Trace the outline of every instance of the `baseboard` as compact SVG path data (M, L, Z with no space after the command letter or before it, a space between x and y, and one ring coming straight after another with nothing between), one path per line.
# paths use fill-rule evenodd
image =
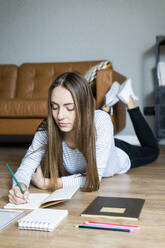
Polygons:
M160 145L165 145L165 139L161 139L159 142Z
M1 145L6 144L20 144L22 143L27 144L31 144L33 137L33 135L0 135L0 145L3 144Z

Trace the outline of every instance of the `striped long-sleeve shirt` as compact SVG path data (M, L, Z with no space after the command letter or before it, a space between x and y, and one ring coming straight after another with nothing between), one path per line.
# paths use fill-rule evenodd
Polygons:
M102 177L110 177L116 174L120 174L125 173L129 170L130 166L130 160L127 154L119 148L115 147L114 140L113 129L113 125L111 120L109 116L106 112L100 110L96 110L95 113L96 142L96 154L97 168L100 181ZM15 174L19 182L23 182L29 187L30 182L32 175L40 164L42 159L45 154L45 149L39 149L45 145L46 145L48 140L46 131L37 131L35 135L31 145L27 151L27 152ZM62 144L63 148L63 165L66 170L70 175L68 176L63 176L62 179L63 186L68 186L79 185L80 187L84 186L85 182L86 163L84 158L78 149L71 149L64 140Z

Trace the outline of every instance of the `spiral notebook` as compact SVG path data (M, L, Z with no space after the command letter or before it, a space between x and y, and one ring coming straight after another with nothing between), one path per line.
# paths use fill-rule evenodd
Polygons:
M33 230L44 231L53 231L68 214L68 210L47 209L37 209L35 210L34 210L30 213L22 218L18 220L18 228L21 229Z

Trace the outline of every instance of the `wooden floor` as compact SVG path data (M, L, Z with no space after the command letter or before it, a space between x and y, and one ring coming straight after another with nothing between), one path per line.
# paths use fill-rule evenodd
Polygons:
M26 231L17 229L17 221L13 222L4 229L0 231L0 247L3 248L7 247L28 248L46 247L49 248L70 248L74 247L87 248L107 247L108 248L165 248L165 148L161 146L161 153L157 161L144 167L133 169L128 174L114 176L113 178L103 179L99 192L85 193L81 192L77 192L73 199L65 203L59 204L56 208L69 210L69 215L61 224L57 229L52 232ZM75 228L75 224L83 223L88 220L103 221L107 221L107 219L99 219L80 217L80 214L95 197L100 195L101 196L113 196L128 197L145 198L145 203L138 222L125 220L123 221L116 220L110 221L115 223L139 225L142 229L138 232L129 233L97 230L81 229ZM7 161L14 171L15 171L20 162L22 157L25 153L26 147L13 145L13 147L0 147L0 209L8 202L7 196L11 181L10 176L4 165ZM31 191L39 191L31 186Z

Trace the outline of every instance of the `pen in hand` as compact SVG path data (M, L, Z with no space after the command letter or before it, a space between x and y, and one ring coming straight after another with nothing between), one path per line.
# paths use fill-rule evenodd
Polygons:
M21 186L20 183L19 183L14 175L14 174L11 169L9 165L7 163L6 166L10 173L12 177L16 183L20 190L23 195L24 193L24 191Z

